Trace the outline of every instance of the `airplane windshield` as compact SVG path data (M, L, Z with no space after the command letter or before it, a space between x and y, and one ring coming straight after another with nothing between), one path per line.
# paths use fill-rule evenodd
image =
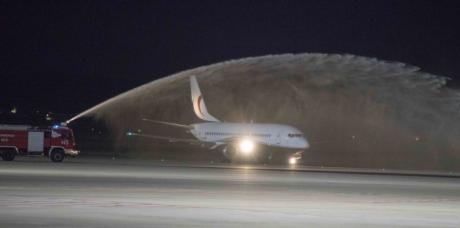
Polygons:
M302 137L302 134L300 133L290 133L289 132L288 137Z

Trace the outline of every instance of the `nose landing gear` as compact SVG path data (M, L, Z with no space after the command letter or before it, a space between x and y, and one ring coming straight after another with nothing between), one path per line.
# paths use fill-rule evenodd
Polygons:
M300 163L301 163L303 155L303 151L299 151L295 153L288 157L288 164L291 165L296 165Z

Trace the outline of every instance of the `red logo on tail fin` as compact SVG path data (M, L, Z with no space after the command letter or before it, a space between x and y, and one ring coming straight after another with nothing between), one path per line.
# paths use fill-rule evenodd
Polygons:
M202 112L201 107L202 96L200 95L197 100L198 109L200 114L203 116L204 116Z

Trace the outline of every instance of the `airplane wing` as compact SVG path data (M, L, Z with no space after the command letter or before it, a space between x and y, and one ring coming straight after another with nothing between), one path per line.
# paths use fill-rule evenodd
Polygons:
M126 135L129 136L133 136L147 138L153 139L162 140L170 142L179 142L193 144L200 145L204 143L200 141L193 139L177 138L171 137L161 136L146 134L137 133L133 132L127 132Z
M161 140L165 141L172 142L186 143L192 145L197 145L209 147L210 149L214 149L218 147L218 146L232 144L237 144L242 140L246 138L244 137L232 137L221 140L223 141L215 142L206 142L194 139L179 138L162 136L146 134L139 133L133 132L127 132L126 134L127 136L131 136L147 138L155 140ZM256 144L265 145L271 146L264 142L256 139L253 139Z
M155 123L171 126L182 128L191 129L193 129L193 127L189 125L187 125L175 123L162 121L154 120L143 118L142 121L153 123Z

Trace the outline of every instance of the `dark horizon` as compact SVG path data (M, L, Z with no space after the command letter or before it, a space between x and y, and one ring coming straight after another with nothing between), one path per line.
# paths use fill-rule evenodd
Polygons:
M327 53L346 53L405 63L420 67L424 72L451 77L450 85L456 87L460 84L460 66L457 62L460 58L460 8L455 1L423 1L411 2L389 1L293 1L287 2L275 1L201 2L163 1L152 2L100 1L77 1L67 2L45 1L1 1L2 34L0 41L2 56L0 73L4 87L0 104L0 113L7 113L15 106L19 112L50 111L66 117L76 114L113 96L156 79L181 71L226 60L271 54L314 52Z

